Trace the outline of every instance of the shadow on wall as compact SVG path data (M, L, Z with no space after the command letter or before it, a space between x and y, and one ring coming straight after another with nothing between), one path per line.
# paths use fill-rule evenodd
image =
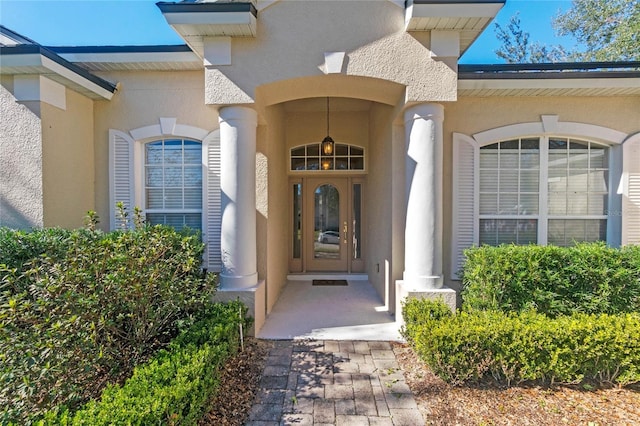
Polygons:
M39 227L40 225L36 223L33 219L28 217L22 212L15 208L4 196L0 195L0 227L6 227L14 229L30 229Z

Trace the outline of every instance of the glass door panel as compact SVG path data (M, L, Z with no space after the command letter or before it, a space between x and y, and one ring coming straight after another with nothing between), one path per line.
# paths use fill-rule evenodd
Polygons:
M304 180L303 196L304 200L303 227L303 255L304 271L348 271L348 257L349 247L347 243L348 233L348 178L310 178Z
M340 194L337 188L330 184L320 185L315 191L314 198L314 259L340 259L341 255L340 210Z
M352 212L352 259L361 259L362 257L361 224L361 210L362 188L362 184L354 184L352 188L352 203L353 201Z
M302 183L295 183L293 186L293 224L292 235L293 239L292 244L292 257L295 259L301 259L302 231Z

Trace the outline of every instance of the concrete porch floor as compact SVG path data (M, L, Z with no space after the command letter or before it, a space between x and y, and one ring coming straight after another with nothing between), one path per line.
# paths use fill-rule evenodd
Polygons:
M289 280L273 308L267 316L264 325L258 334L259 338L276 340L287 339L392 341L402 341L394 315L390 315L375 290L367 280L348 280L348 286L312 286L312 280Z

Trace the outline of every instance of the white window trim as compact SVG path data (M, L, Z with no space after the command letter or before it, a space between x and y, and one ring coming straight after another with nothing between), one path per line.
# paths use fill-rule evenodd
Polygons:
M206 149L204 141L210 133L209 131L193 126L177 124L177 118L160 118L159 124L137 128L129 131L129 133L135 142L133 151L134 197L134 205L139 207L144 215L146 214L145 179L145 144L163 139L176 138L193 140L201 143L201 150L202 154L201 163L203 171L202 198L203 202L201 220L201 226L203 237L203 241L206 241L206 219L205 215L206 207L206 183L205 185L207 167L206 160ZM184 213L188 211L180 209L179 211Z
M144 207L144 145L150 141L168 138L177 138L195 140L202 144L203 189L202 222L202 238L206 245L204 256L204 267L213 270L219 271L221 267L220 252L220 189L219 185L220 165L220 145L219 128L211 131L188 125L178 124L176 118L159 118L159 124L137 128L126 132L115 129L109 129L109 198L111 214L111 229L116 229L115 204L116 198L121 198L126 201L128 209L132 210L134 206ZM128 165L120 170L120 175L126 170L128 177L128 184L126 188L121 184L116 190L116 146L119 142L119 155L127 158ZM124 181L121 175L119 181Z
M622 176L618 186L617 194L623 199L619 217L622 230L621 245L634 244L640 244L640 191L638 190L640 183L640 131L628 137L623 143L622 149L623 155L623 163L621 172Z
M546 148L549 137L565 137L594 142L609 146L609 211L621 211L622 195L624 191L625 173L628 168L629 156L625 154L623 163L623 148L634 143L640 143L640 132L632 136L610 128L591 124L571 122L560 122L558 115L542 115L540 121L508 125L476 133L471 136L453 132L453 160L452 201L452 240L451 275L453 280L459 280L457 273L460 266L458 262L458 253L460 248L458 223L461 213L456 202L459 190L457 167L460 150L464 143L473 148L473 192L474 196L473 209L473 245L479 245L479 231L478 227L479 211L479 157L481 147L511 139L528 138L541 138L540 156L546 160ZM619 246L623 235L623 215L608 215L607 220L607 243L613 246ZM547 223L548 215L539 212L538 236L547 235ZM541 162L540 171L540 182L546 182L548 170ZM541 207L548 204L548 195L546 189L540 196Z

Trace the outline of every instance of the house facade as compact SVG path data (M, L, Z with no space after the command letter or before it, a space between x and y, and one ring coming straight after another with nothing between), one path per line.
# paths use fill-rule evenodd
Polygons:
M640 64L555 64L476 66L458 65L458 59L499 12L505 1L412 1L396 0L329 1L258 0L250 1L157 3L166 20L186 42L184 46L45 47L2 26L0 33L0 226L27 228L47 226L79 227L87 210L96 210L105 230L120 228L116 203L141 208L147 222L200 229L206 246L204 268L220 272L220 298L241 298L252 308L258 331L289 278L295 275L353 274L366 277L391 312L398 311L400 299L413 295L442 297L455 307L463 249L479 244L528 243L568 245L578 241L604 241L613 246L640 243Z

